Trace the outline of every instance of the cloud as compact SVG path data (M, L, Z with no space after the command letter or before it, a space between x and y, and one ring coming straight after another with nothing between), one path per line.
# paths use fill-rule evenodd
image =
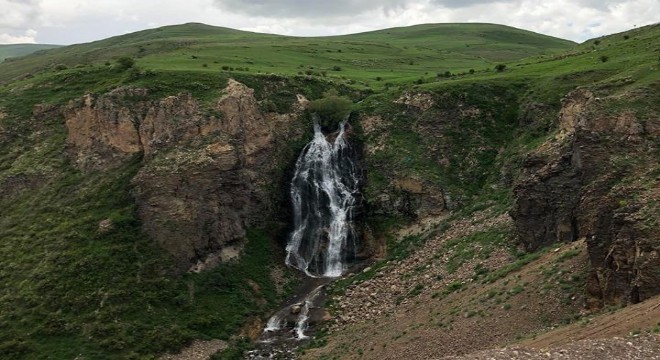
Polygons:
M18 35L14 35L7 33L0 33L0 44L17 44L32 43L36 43L36 39L37 33L34 29L29 29L23 34Z
M37 7L38 3L36 0L0 0L0 27L0 44L36 43L37 31L30 27L38 15Z
M215 5L224 10L251 16L283 18L323 18L342 17L359 14L375 10L388 11L405 8L412 1L398 0L337 0L333 1L317 0L279 0L275 1L263 0L252 0L248 2L240 0L214 0Z
M15 0L0 0L0 20L0 29L14 29L12 30L20 29L29 24L37 15L37 8L38 2L35 0L27 0L23 1Z

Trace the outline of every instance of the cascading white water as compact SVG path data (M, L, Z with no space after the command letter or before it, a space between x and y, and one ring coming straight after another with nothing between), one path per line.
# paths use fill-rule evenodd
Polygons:
M323 302L322 290L333 278L341 276L348 267L348 263L357 257L359 243L353 223L358 201L361 174L355 160L355 154L346 140L347 123L342 121L337 132L326 137L318 123L314 123L314 137L303 149L296 162L290 193L293 207L293 228L286 247L286 264L300 270L313 279L307 279L308 284L316 284L312 291L303 293L273 315L268 321L259 342L260 347L248 353L248 358L255 359L290 358L294 358L295 346L290 343L310 338L307 334L309 324L319 318L321 309L318 305Z
M356 236L352 221L356 198L359 191L359 176L356 165L345 138L346 122L341 122L335 140L330 142L323 133L319 124L314 123L314 138L305 147L297 160L294 175L291 182L291 198L293 205L294 228L286 248L286 264L301 270L311 277L340 277L346 269L346 259L356 252Z
M282 310L281 310L272 316L271 317L267 322L265 329L264 327L264 332L273 332L282 329L285 319L286 314L283 310L289 311L288 310L290 309L286 308Z
M297 339L301 340L306 339L309 337L305 333L308 327L309 323L309 314L310 310L319 294L323 286L319 286L310 293L304 300L294 328L296 335Z

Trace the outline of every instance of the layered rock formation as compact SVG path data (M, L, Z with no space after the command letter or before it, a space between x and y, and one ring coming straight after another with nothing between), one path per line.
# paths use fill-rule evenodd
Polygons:
M219 99L209 106L204 106L190 95L184 93L158 100L149 100L147 90L121 88L100 96L87 95L83 98L69 103L63 112L68 133L67 143L70 157L82 171L96 171L118 166L137 154L144 155L143 165L133 180L135 200L146 232L177 259L181 269L200 270L237 255L249 227L264 225L274 211L270 191L279 188L282 179L276 178L276 167L280 161L279 154L285 146L285 142L300 137L305 129L296 122L306 101L302 96L290 114L262 113L251 89L231 79Z
M587 288L589 307L642 301L660 293L660 241L657 235L659 190L657 185L658 177L657 146L660 135L657 109L633 109L630 104L647 101L650 93L625 94L627 104L617 109L617 97L597 98L589 90L579 89L569 94L564 100L559 118L560 132L529 155L523 165L523 172L514 189L515 202L511 212L522 242L531 251L555 242L565 242L583 238L587 241L592 270Z

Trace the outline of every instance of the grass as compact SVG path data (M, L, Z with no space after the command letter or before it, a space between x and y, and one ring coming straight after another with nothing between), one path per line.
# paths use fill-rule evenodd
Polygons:
M130 181L143 163L139 157L119 168L102 173L79 173L64 154L66 134L61 114L32 118L34 105L60 107L86 93L101 94L120 86L146 87L152 100L187 91L207 107L218 97L230 77L251 86L263 109L286 114L299 92L314 101L331 88L359 103L353 108L361 115L382 115L387 127L361 138L370 145L382 138L384 147L364 160L368 174L367 201L390 189L390 180L402 176L415 176L442 189L460 218L487 207L503 213L511 203L510 186L526 154L551 135L563 95L578 86L590 88L597 96L657 91L659 62L654 45L660 35L660 25L649 26L627 32L628 40L619 33L580 45L511 28L485 24L424 25L336 37L299 38L257 34L196 24L188 24L143 31L96 42L50 50L0 64L0 111L7 116L0 121L0 184L25 184L0 198L2 213L0 220L0 310L0 352L3 358L148 358L167 350L176 350L194 338L231 338L247 318L261 316L279 301L268 270L276 260L270 232L252 228L242 259L202 274L175 274L171 259L143 233L130 193ZM443 250L454 250L447 269L450 273L474 257L487 257L495 249L511 245L507 229L493 229L448 242ZM636 100L612 100L603 111L613 115L630 108L639 118L652 121L653 96L641 96ZM536 260L542 252L535 252L497 270L475 269L475 277L488 284ZM424 245L425 237L416 236L389 243L388 261L406 258ZM380 236L415 214L384 214L368 218L369 226ZM434 105L424 113L405 105L392 103L406 92L429 94ZM386 262L378 262L369 271L335 283L336 290L374 276ZM121 70L115 60L124 55L136 59L135 67ZM98 232L98 222L110 218L116 227L108 232ZM239 342L219 358L235 356L244 346ZM559 284L572 292L579 278ZM443 292L459 291L464 285L452 282ZM616 165L625 170L631 159L614 159ZM416 287L408 295L418 295L424 288ZM502 72L493 70L497 64L507 65ZM567 252L561 262L578 254ZM247 285L248 280L258 285L258 291ZM286 147L301 148L294 140ZM280 189L270 189L276 198Z
M5 81L25 73L36 73L47 69L54 64L64 64L71 67L81 64L101 64L110 59L125 56L137 58L140 67L158 70L205 72L210 75L228 71L239 73L274 73L288 76L309 74L327 77L339 82L350 82L364 86L384 87L387 82L411 81L422 77L431 78L440 72L467 73L469 69L490 69L498 62L512 60L534 55L551 54L566 50L574 46L572 42L500 25L486 24L429 24L350 35L328 37L302 38L253 33L193 23L147 30L86 44L73 45L9 63L3 69L0 81Z
M83 174L72 168L62 151L64 138L60 125L52 125L38 135L4 144L0 164L4 170L0 181L16 175L42 177L43 181L30 190L20 191L2 199L3 215L0 221L0 254L3 264L0 274L4 286L0 290L1 326L0 345L4 358L39 359L44 357L71 358L78 356L93 359L140 357L176 349L194 338L216 338L227 339L239 329L247 317L260 316L278 301L274 285L270 278L270 265L274 260L271 241L265 232L254 230L249 232L247 245L240 262L225 264L212 271L201 274L175 275L173 261L143 233L130 194L130 181L141 165L139 156L121 168L101 173ZM114 225L111 231L98 232L98 222L110 218ZM259 285L258 292L248 285L247 280Z

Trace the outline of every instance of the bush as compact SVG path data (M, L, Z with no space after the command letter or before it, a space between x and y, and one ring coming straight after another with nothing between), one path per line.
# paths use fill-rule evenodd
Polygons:
M320 119L320 125L327 129L333 129L337 127L338 123L344 120L350 113L352 105L351 100L345 97L339 96L338 92L334 89L332 89L324 93L324 97L310 102L309 106L309 110L318 115Z
M497 72L502 72L506 69L506 65L504 64L499 64L495 66L495 70L499 71Z
M335 71L342 71L342 68L340 66L336 65L332 67L332 70Z
M603 63L608 61L609 59L609 57L605 55L604 55L600 56L601 63L602 61Z
M134 67L135 63L134 59L130 57L121 57L116 60L119 69L122 70L127 70L133 67Z
M57 64L53 66L53 70L58 71L60 71L68 69L68 66L64 64Z

